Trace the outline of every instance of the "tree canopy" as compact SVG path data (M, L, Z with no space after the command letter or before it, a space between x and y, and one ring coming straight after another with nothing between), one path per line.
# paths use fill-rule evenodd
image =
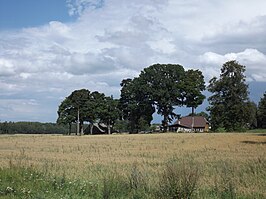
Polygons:
M198 70L191 70L185 71L182 65L175 64L154 64L141 71L139 76L132 79L124 79L121 83L121 95L119 100L115 100L111 97L107 97L102 93L96 92L91 92L86 89L75 90L61 103L58 109L58 118L57 122L63 124L68 124L71 132L71 124L76 122L77 126L77 134L83 134L83 123L88 122L92 124L99 122L105 123L108 127L108 133L110 133L110 127L113 126L117 119L128 121L122 124L129 124L129 131L136 132L148 129L153 118L152 116L157 109L157 113L163 116L162 124L164 127L165 132L168 125L176 116L174 110L176 106L183 106L192 107L192 112L196 107L202 103L205 97L202 92L205 88L203 74Z
M259 104L258 105L258 127L262 128L266 128L266 91L263 96L260 100Z
M152 120L152 115L155 111L151 101L149 99L147 95L147 88L144 83L143 85L138 78L134 78L133 80L131 79L124 79L121 83L121 96L119 102L119 106L122 113L122 118L123 120L127 120L129 123L129 131L132 132L137 132L143 130L143 125L145 126L149 125Z
M106 97L103 93L99 93L98 91L91 92L86 89L79 89L81 90L76 90L71 93L65 100L63 100L58 109L58 117L57 122L61 124L67 124L71 127L72 123L76 122L77 126L77 134L83 134L84 128L83 126L84 122L89 122L92 126L96 121L104 123L108 126L108 132L110 133L110 127L119 116L119 113L117 100L115 100L111 97ZM90 130L92 134L92 127ZM69 133L72 130L70 129Z
M245 70L245 66L241 65L235 61L229 61L222 65L220 77L219 79L215 77L210 80L209 84L208 89L213 95L208 98L210 106L207 108L210 112L211 121L212 129L216 130L219 128L223 128L227 131L237 131L242 130L247 127L247 123L250 121L249 115L249 111L248 101L249 103L248 94L248 86L246 82L244 74Z
M182 106L184 105L195 108L202 103L205 97L201 92L205 89L203 76L201 72L197 70L191 70L185 71L182 65L166 64L155 64L144 69L139 76L133 79L126 79L122 81L121 98L120 100L125 114L129 119L131 121L137 121L140 119L145 120L149 125L152 118L152 114L157 110L157 113L163 116L162 124L166 130L169 122L170 122L174 119L176 115L174 111L175 106Z

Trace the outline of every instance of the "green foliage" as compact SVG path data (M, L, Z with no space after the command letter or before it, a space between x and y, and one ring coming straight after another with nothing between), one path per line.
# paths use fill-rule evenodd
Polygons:
M208 121L209 117L208 113L201 111L203 112L195 113L194 116L200 116L205 117ZM192 113L190 113L189 116L192 116Z
M215 186L216 194L217 194L219 198L223 199L227 199L227 198L231 199L235 199L237 198L235 181L234 180L234 168L229 164L223 164L221 170L217 171L218 175L216 179Z
M82 89L73 91L60 105L58 109L58 116L57 123L69 125L69 132L71 132L71 124L75 122L77 123L77 134L82 134L84 121L92 124L99 121L105 123L108 127L108 133L111 133L111 126L113 126L118 118L129 121L129 132L137 132L149 129L152 119L152 115L157 108L157 113L162 115L163 119L162 123L166 131L168 123L172 121L176 115L174 112L174 106L183 106L192 107L192 113L196 107L202 103L205 97L201 92L205 89L204 78L201 71L197 70L191 70L185 71L182 65L166 64L155 64L144 69L139 76L133 79L124 79L121 83L121 96L119 101L115 100L111 97L107 97L102 93L96 91L91 93L88 89Z
M260 199L265 198L265 194L252 191L255 186L260 186L260 190L264 190L263 188L266 177L265 169L266 163L265 159L256 159L249 161L234 164L228 160L213 162L208 166L204 161L203 163L197 162L189 157L184 159L174 158L159 166L153 168L154 174L148 173L136 163L129 165L127 174L122 174L122 168L116 169L108 169L101 170L99 165L97 165L98 175L87 178L83 175L83 179L77 179L69 178L65 175L57 175L49 173L49 171L43 172L31 166L27 166L10 164L7 168L0 167L0 198L60 198L99 199L97 198L124 199L131 198L148 199L152 198L157 199L192 198L198 199L205 198L207 199L218 198L226 199L239 198L251 199L256 198ZM207 178L215 178L213 184L208 182L208 186L204 185L204 180L210 180ZM239 185L246 188L250 190L238 190Z
M110 172L112 173L106 174L103 178L102 187L101 194L103 199L119 198L123 198L128 192L129 194L130 189L127 182L125 178L117 173Z
M118 131L120 133L124 132L128 132L129 130L129 121L127 120L116 120L113 127L115 131Z
M202 103L205 97L201 92L205 89L203 74L198 70L191 70L185 71L182 65L166 64L155 64L144 69L139 76L133 79L126 79L122 81L121 86L122 86L120 103L124 119L128 119L132 125L132 130L136 129L140 126L139 122L145 120L149 126L152 119L152 115L155 111L155 107L157 109L157 113L163 116L163 122L164 130L166 130L169 122L170 122L174 119L176 115L174 112L174 106L181 106L185 105L189 107L195 108Z
M258 127L257 120L257 107L255 103L253 102L248 101L246 104L246 116L248 123L247 127L250 129L256 128Z
M77 134L81 133L80 132L80 127L87 118L86 117L86 112L88 112L88 106L87 108L86 103L88 100L90 95L90 91L85 89L80 89L82 90L76 90L72 92L70 96L69 96L59 105L58 112L58 116L57 123L62 124L67 124L71 127L71 123L76 122L77 124ZM69 134L70 132L72 130L69 130Z
M182 94L184 88L184 84L183 80L185 73L183 66L179 65L165 64L155 64L144 69L141 73L139 77L141 81L146 87L145 92L148 98L157 109L157 113L163 115L163 125L165 130L166 130L168 123L172 121L175 116L174 110L174 106L179 106L183 105L184 97Z
M222 127L218 127L220 128L215 129L215 132L221 133L226 132L226 129Z
M223 65L221 70L220 79L218 79L215 77L211 79L209 83L208 90L214 94L208 99L210 105L208 109L210 112L211 121L212 129L215 130L219 128L224 128L228 131L240 131L246 128L248 123L250 119L248 105L248 93L247 89L248 87L245 81L244 70L245 72L245 66L240 65L235 61L229 61Z
M96 122L96 121L105 123L108 127L108 133L111 133L111 127L118 118L120 113L118 107L118 100L115 100L111 97L107 97L102 93L96 92L91 92L85 89L76 90L71 93L60 105L58 109L58 116L57 123L62 124L68 124L70 128L69 127L69 132L71 132L71 124L75 122L77 123L77 129L76 127L77 133L75 134L83 134L84 126L84 122L88 122L92 124ZM92 133L92 127L91 129L91 135Z
M187 107L191 107L192 109L192 115L194 114L194 110L198 105L202 104L205 97L202 93L205 89L205 87L204 76L203 76L201 71L197 70L189 70L185 72L184 86L183 91L184 105L185 103Z
M71 124L75 122L77 113L74 107L71 103L71 100L68 98L66 98L60 105L58 109L58 114L59 116L56 123L66 125L66 123L69 127L68 135L69 134L71 133Z
M114 100L113 97L105 97L102 104L97 106L98 108L98 116L100 120L100 122L107 124L108 130L108 134L112 133L111 132L111 126L113 126L120 115L120 111L118 105L119 101L118 100Z
M192 198L196 190L199 179L199 169L194 162L179 162L174 159L166 164L166 165L161 176L160 182L159 193L158 192L159 198L179 199L188 198Z
M0 123L0 134L67 134L68 130L67 126L53 123L49 123L31 122L3 122L5 123Z
M122 111L123 120L127 120L129 123L129 131L132 132L137 132L141 130L140 128L144 122L148 125L149 125L152 120L152 114L153 114L155 110L152 104L147 95L147 91L145 85L141 82L139 78L134 78L133 80L129 79L127 79L123 80L121 84L122 87L121 92L121 96L119 102L119 106Z
M71 181L67 179L63 176L51 176L41 172L37 172L34 168L14 167L9 168L0 168L1 179L0 188L0 197L7 198L88 198L92 198L96 196L98 184L90 184L81 180L77 180Z
M266 128L266 92L265 92L258 105L258 127L262 128Z

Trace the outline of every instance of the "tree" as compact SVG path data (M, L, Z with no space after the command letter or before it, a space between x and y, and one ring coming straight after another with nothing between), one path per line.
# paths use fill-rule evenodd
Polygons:
M257 107L255 103L250 101L249 100L246 104L246 109L245 116L248 122L247 125L248 128L257 128L258 125L257 120Z
M71 127L72 123L74 123L76 118L75 115L76 115L75 111L75 107L72 104L70 99L69 98L65 98L65 99L60 105L58 109L58 116L57 123L60 124L67 124L69 127L68 134L72 133L71 132Z
M142 129L140 129L140 128L144 122L144 120L147 125L149 125L152 120L152 115L155 111L154 106L153 108L152 103L149 99L147 95L147 88L145 84L141 83L141 79L137 78L132 79L126 79L122 80L121 85L122 87L121 92L121 96L119 102L119 107L122 113L122 120L126 120L129 122L128 127L129 125L129 130L132 134L132 132L137 132Z
M90 134L93 134L92 129L93 131L93 126L96 121L99 120L99 116L103 106L104 106L104 102L105 96L103 93L99 93L98 91L95 91L91 93L88 100L86 102L85 108L86 106L85 115L86 113L85 120L88 121L90 124Z
M175 117L174 106L181 106L183 103L182 89L184 76L185 74L184 68L180 65L166 64L155 64L144 69L140 74L139 78L142 84L145 85L144 93L146 94L146 98L154 105L155 105L157 109L157 113L163 116L162 124L165 132L167 129L168 123L172 121Z
M111 134L111 126L113 126L116 121L119 117L120 113L118 106L118 100L113 99L112 95L111 97L106 97L104 98L102 106L99 106L99 117L100 121L107 125L108 133L109 134Z
M193 112L196 107L202 103L205 97L201 92L205 89L203 74L198 70L188 70L187 73L181 65L167 64L155 64L144 69L140 74L140 75L132 80L128 79L122 81L121 99L122 109L129 120L132 121L131 124L135 124L134 128L141 126L147 126L146 124L150 125L150 121L152 120L152 115L155 111L155 107L157 109L157 113L163 116L162 124L166 132L169 123L177 116L174 111L175 106L180 106L187 105L188 107L192 107Z
M263 96L260 100L260 101L258 105L258 127L262 128L266 128L266 91Z
M194 114L194 110L201 104L202 104L205 98L205 97L202 93L205 89L205 87L204 76L203 76L201 71L197 70L189 70L185 72L185 76L183 90L183 95L184 103L187 107L191 107L192 109L192 117Z
M183 89L183 93L184 105L185 103L187 107L191 107L192 109L191 116L192 114L192 132L194 129L194 117L195 107L196 109L198 105L202 104L205 97L202 93L205 89L205 85L204 78L201 71L197 70L189 70L185 72L184 84Z
M83 126L84 120L85 122L87 118L86 113L88 110L87 103L89 99L90 95L90 91L86 89L79 89L81 90L76 90L71 93L60 105L58 111L58 117L57 121L58 123L67 124L71 125L72 122L76 122L77 126L77 129L76 134L83 134Z
M114 124L113 128L120 133L123 132L128 132L129 130L129 121L127 120L117 119Z
M208 121L209 117L208 113L201 111L203 112L195 113L193 115L196 116L201 116L207 119ZM192 116L192 115L192 113L191 113L187 116Z
M58 111L58 116L57 123L62 124L68 124L71 129L71 124L76 121L77 127L77 134L82 135L84 130L84 122L90 122L90 134L92 134L93 126L95 122L102 122L106 124L108 128L109 135L111 131L110 128L114 123L117 119L119 115L118 108L118 100L115 100L111 97L106 97L103 93L99 93L98 91L91 92L86 89L76 90L71 93L60 105ZM72 130L70 129L69 132Z
M86 121L86 115L88 107L86 102L89 100L90 95L90 91L86 89L79 89L81 90L76 90L72 92L70 96L68 97L73 107L76 111L77 132L77 134L82 135L84 130L83 127L84 121Z
M219 80L215 77L210 80L209 84L208 89L213 95L208 98L210 106L208 108L210 114L212 129L216 130L219 128L225 128L226 131L237 131L245 129L248 122L246 115L248 98L248 87L246 83L244 74L245 70L245 66L241 65L235 61L229 61L222 65L221 72Z

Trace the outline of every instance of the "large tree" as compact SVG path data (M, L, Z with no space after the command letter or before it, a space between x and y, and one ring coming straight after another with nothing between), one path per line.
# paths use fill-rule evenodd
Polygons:
M86 106L85 104L86 110L86 117L85 115L86 121L90 123L90 134L93 134L93 127L94 123L98 122L99 120L99 116L103 106L104 106L104 102L105 96L104 94L97 91L95 91L91 93L88 100L86 102Z
M201 71L197 70L189 70L185 72L185 75L183 87L182 92L183 90L183 101L184 99L183 105L184 103L187 107L191 107L192 109L192 117L194 114L194 110L201 104L202 104L205 98L205 96L201 92L205 90L205 86L204 77Z
M245 70L245 66L241 65L235 61L229 61L222 65L220 77L219 79L215 77L210 80L209 84L208 89L213 95L208 98L210 106L207 108L210 112L211 123L213 131L219 128L223 128L227 131L237 131L245 129L247 124L249 120L247 116L248 104L248 86L246 82L244 74Z
M176 115L174 112L174 106L179 106L183 105L183 98L182 93L184 77L185 77L185 72L184 68L180 65L168 64L156 64L146 68L142 71L139 77L140 81L146 88L145 93L150 101L155 105L157 109L157 113L163 116L162 126L164 127L164 131L166 131L169 122L170 122L174 119Z
M257 128L258 124L257 117L257 106L254 102L248 101L246 104L246 117L247 121L246 119L247 122L248 120L247 127L251 129Z
M72 92L70 96L68 97L71 102L72 105L76 111L77 132L77 134L78 134L82 135L83 133L84 128L83 125L87 118L87 108L88 110L87 101L89 100L90 96L90 91L86 89L79 89L81 90L76 90Z
M58 109L58 116L57 123L60 124L65 124L69 125L68 135L69 133L70 135L71 131L72 122L73 124L76 120L76 112L75 108L72 104L70 99L69 98L65 98L60 105Z
M266 128L266 91L263 96L260 100L259 104L258 105L258 127L262 128Z
M185 105L192 108L192 110L204 101L204 96L201 92L205 89L203 76L201 72L197 70L188 70L187 73L181 65L167 64L155 64L144 69L140 74L140 75L132 80L131 79L123 80L121 94L121 99L127 106L121 108L126 111L130 106L131 120L132 121L141 119L141 123L146 120L147 121L151 120L156 107L157 113L163 116L162 124L165 132L167 129L168 123L172 121L176 116L175 111L174 113L175 106L181 106Z
M57 123L67 124L71 125L75 121L77 125L77 134L83 135L84 126L84 122L90 122L90 132L92 135L93 126L95 122L102 122L106 124L108 128L108 133L111 133L110 128L114 123L114 121L118 118L119 114L118 109L118 102L111 97L106 97L103 93L99 93L98 91L91 92L86 89L79 89L81 90L76 90L71 93L60 105L58 111L58 116Z
M58 123L67 124L71 127L71 123L76 122L77 128L76 134L79 135L83 134L83 123L88 120L87 119L87 115L88 109L87 103L90 97L90 91L86 89L79 89L81 90L76 90L74 91L67 97L63 100L59 106L58 111L58 117L57 121Z
M98 109L98 113L100 121L101 122L107 125L108 133L109 134L111 134L111 128L115 123L115 121L119 118L120 114L120 111L118 107L118 103L119 101L115 99L114 100L112 96L110 97L105 97L102 102Z
M145 84L143 84L139 78L134 78L133 80L131 79L124 79L121 83L122 88L121 91L121 96L119 101L119 105L120 109L122 112L122 120L127 120L129 123L129 128L130 132L137 132L141 130L142 130L142 126L144 122L146 125L150 125L150 123L152 120L152 115L155 111L151 101L149 99L147 95L147 88Z

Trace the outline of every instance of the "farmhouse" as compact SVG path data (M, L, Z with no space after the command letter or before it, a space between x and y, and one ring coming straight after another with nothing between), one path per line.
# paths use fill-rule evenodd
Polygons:
M169 126L169 130L171 131L180 132L208 132L209 130L209 123L206 119L205 117L201 116L185 116L187 117L183 117L175 122L174 124Z

